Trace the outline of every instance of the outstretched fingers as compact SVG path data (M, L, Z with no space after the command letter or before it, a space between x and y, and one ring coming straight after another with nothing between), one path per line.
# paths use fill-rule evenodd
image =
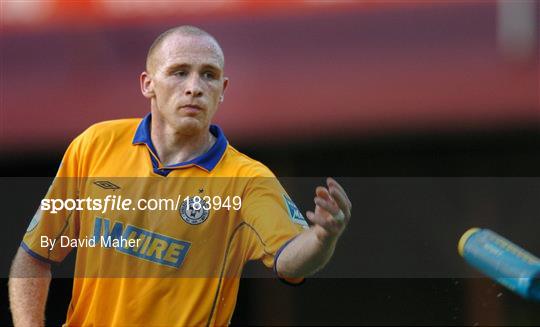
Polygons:
M320 215L316 215L313 211L307 211L306 214L306 216L313 224L318 225L326 229L330 228L330 222L324 217Z
M346 220L348 220L351 216L352 204L343 188L342 189L341 185L331 178L328 178L327 181L329 189L329 192L332 198L337 204L337 206L341 209Z

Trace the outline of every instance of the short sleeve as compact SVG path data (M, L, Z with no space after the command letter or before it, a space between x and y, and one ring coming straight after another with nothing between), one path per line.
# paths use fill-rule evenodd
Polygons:
M56 263L60 262L68 255L72 248L66 240L78 237L79 224L78 219L79 216L77 210L55 210L54 200L60 200L64 201L68 199L75 201L78 199L79 181L79 166L81 142L81 137L77 137L69 146L64 155L56 176L53 181L29 225L21 243L21 247L32 256L43 261L51 263Z
M244 195L241 214L243 219L249 225L256 235L250 243L249 260L262 260L267 267L275 269L275 265L281 251L291 240L309 226L297 207L275 177L256 177L251 180Z

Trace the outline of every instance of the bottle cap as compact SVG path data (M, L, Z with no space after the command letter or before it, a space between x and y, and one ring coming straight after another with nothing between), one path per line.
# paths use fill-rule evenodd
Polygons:
M474 227L476 228L471 228L464 233L461 237L458 244L458 251L459 253L463 258L464 254L464 248L467 241L474 233L481 230L480 228Z

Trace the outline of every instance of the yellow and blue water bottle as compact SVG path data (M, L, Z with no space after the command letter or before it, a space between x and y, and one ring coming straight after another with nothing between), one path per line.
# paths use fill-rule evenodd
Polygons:
M463 234L459 242L458 247L459 252L464 259L471 265L504 286L525 298L540 301L540 259L498 234L488 229L472 228Z

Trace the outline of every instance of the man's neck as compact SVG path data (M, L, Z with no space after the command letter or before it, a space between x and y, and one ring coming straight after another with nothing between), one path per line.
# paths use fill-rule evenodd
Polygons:
M216 141L216 138L209 132L208 128L201 132L191 135L182 134L168 126L160 126L159 122L152 120L151 125L151 139L161 163L165 166L173 165L179 163L189 161L194 159L208 151Z

